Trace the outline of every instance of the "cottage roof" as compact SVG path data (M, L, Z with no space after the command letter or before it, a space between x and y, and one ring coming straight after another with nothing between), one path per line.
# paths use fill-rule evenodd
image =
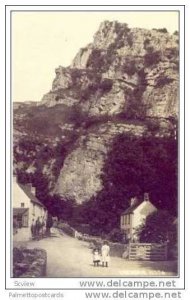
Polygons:
M28 197L30 198L31 202L32 202L40 206L45 208L45 207L40 200L38 200L36 196L32 193L29 186L18 183L18 184Z
M28 212L28 208L13 208L13 216L16 216L21 215L19 216L23 215L27 210Z
M122 215L130 214L134 212L134 210L143 202L141 201L131 206L124 211L123 210Z

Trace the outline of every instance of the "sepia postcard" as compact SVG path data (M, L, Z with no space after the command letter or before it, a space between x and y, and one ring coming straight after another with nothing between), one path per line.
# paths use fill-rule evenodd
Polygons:
M17 288L73 287L90 288L106 287L104 279L112 286L114 277L130 284L123 287L134 288L135 278L140 280L137 288L168 288L170 280L170 288L182 287L184 278L184 218L183 155L181 146L183 133L184 102L183 93L183 49L184 45L183 24L184 13L183 6L173 7L150 7L138 8L111 6L84 7L50 6L18 7L7 7L7 25L10 35L10 43L7 47L10 54L10 102L7 107L10 114L10 171L9 169L10 201L7 207L7 222L10 233L8 247L10 254L7 260L8 285ZM155 285L145 287L144 282L153 278ZM101 278L99 286L94 285L93 279ZM91 281L80 280L85 278L91 279ZM68 278L72 284L66 283Z

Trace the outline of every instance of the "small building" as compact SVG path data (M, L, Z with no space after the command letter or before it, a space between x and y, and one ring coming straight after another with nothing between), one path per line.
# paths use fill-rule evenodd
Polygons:
M138 240L136 235L135 232L138 227L144 223L147 217L147 216L156 211L157 211L157 208L150 202L148 193L144 193L144 199L141 201L135 197L130 200L130 206L121 214L120 223L120 228L124 235L124 239L127 240L132 241L136 241Z
M38 200L35 194L35 188L30 184L23 185L17 182L16 177L13 177L13 191L12 204L13 212L12 210L13 230L13 237L14 241L26 241L32 238L31 231L31 225L36 221L38 217L42 220L46 221L47 215L47 210L45 206Z

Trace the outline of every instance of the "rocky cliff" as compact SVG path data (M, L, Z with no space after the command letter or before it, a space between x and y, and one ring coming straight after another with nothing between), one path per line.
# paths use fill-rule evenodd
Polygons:
M58 174L51 185L52 193L56 193L64 197L74 199L79 203L88 200L103 188L101 176L103 171L103 167L114 138L120 134L124 133L134 136L146 136L150 134L150 124L154 124L154 135L161 137L169 136L175 129L173 120L177 120L178 110L178 95L179 85L178 62L178 33L171 35L164 29L157 29L149 30L137 28L130 28L125 24L106 21L101 24L99 29L95 35L92 43L79 50L70 67L59 66L55 71L55 78L53 82L51 91L44 95L36 108L35 113L43 111L51 117L52 122L49 128L56 124L56 128L53 139L57 138L60 142L68 144L68 139L72 145L68 147L64 163L60 167ZM35 121L34 115L29 115L29 111L24 111L23 122L29 119ZM19 127L17 121L14 126L18 136ZM64 112L57 116L57 109ZM41 134L41 129L37 131L37 135ZM15 118L21 114L17 111ZM46 135L48 136L48 129Z

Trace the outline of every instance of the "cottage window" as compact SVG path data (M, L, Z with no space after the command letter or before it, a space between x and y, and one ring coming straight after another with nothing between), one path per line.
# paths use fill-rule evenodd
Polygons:
M131 217L129 213L128 218L128 224L130 224L130 218L131 220L130 216Z
M23 203L21 203L21 207L24 208L25 204Z
M22 216L20 215L17 216L18 227L21 228L22 226Z

